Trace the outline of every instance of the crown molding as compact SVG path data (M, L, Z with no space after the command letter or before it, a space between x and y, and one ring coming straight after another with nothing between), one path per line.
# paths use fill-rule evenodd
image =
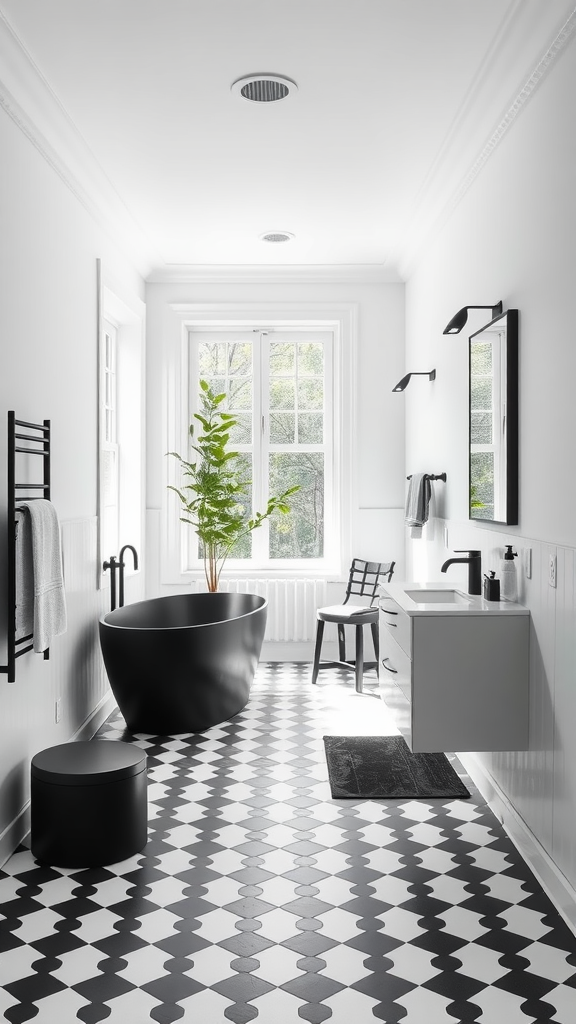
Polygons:
M98 225L109 236L143 278L151 283L200 283L363 284L401 283L409 277L431 238L442 229L557 60L574 36L576 28L576 8L572 7L552 39L491 131L486 130L482 144L466 151L461 136L475 119L479 104L498 78L498 71L509 62L517 33L529 23L530 13L524 0L510 0L498 31L482 68L475 78L421 190L413 220L406 228L405 242L398 247L397 259L370 265L264 265L234 266L166 264L134 219L40 71L0 9L0 106ZM541 20L538 31L543 32Z
M503 114L481 146L464 166L464 170L456 180L450 176L450 163L457 140L456 130L471 114L472 97L464 105L435 165L423 190L429 194L420 200L421 210L428 206L428 216L421 214L418 225L415 220L411 226L410 237L402 253L398 255L399 273L404 281L411 275L429 242L446 224L518 117L525 109L531 98L555 65L557 60L576 34L576 8L573 7L547 47L507 106ZM501 27L499 45L508 33L515 18L521 18L524 13L521 0L514 0ZM434 200L432 180L433 173L437 180L444 176L452 184L447 191L438 186ZM486 61L483 71L484 79L491 72L490 61ZM474 91L479 92L479 83Z
M104 230L144 278L158 259L148 240L134 220L44 77L0 10L0 106L57 175L100 228Z
M485 144L454 195L447 209L447 216L451 214L451 208L460 202L493 152L500 143L516 119L526 106L538 87L551 70L556 61L574 35L576 28L576 7L570 14L557 35L539 61Z
M162 268L153 270L147 277L147 283L241 283L245 284L256 283L294 284L298 283L319 284L351 283L364 284L403 283L395 268L384 265L312 265L226 265L167 265Z

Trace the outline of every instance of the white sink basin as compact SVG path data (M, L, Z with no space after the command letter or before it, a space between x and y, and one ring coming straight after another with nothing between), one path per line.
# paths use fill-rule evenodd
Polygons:
M465 605L470 603L469 597L459 591L452 589L435 589L421 588L416 590L406 590L405 593L414 602L420 604L424 603L453 604L460 604Z

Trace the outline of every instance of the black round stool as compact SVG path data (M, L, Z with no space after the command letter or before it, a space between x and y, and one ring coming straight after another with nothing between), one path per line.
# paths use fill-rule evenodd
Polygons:
M31 763L31 851L39 861L64 867L93 867L119 862L142 850L147 840L147 756L137 745L112 740L94 740L67 743L48 748L35 754Z

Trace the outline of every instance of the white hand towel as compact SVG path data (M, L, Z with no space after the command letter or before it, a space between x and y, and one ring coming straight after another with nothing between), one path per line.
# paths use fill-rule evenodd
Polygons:
M16 537L15 558L16 580L16 640L33 635L34 623L34 577L32 551L31 520L26 511L16 513Z
M51 639L65 632L67 624L59 525L56 511L52 503L44 499L19 502L19 507L24 510L23 518L29 518L32 544L33 588L34 611L33 618L33 648L36 653L43 653L50 645ZM30 584L29 572L20 579L23 587L29 588ZM28 595L24 593L21 596L24 608L28 599Z
M420 528L427 522L428 518L429 505L431 494L431 486L429 475L424 473L412 474L409 482L409 486L406 503L405 516L405 524L411 528Z

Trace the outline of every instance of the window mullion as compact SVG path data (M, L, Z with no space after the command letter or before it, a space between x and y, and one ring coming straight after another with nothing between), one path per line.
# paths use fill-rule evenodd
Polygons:
M267 499L268 430L269 415L268 410L268 383L266 370L268 355L268 337L263 331L255 331L254 354L254 454L253 477L253 512L262 511L265 507ZM252 554L255 566L262 566L268 562L268 526L265 524L252 533Z

